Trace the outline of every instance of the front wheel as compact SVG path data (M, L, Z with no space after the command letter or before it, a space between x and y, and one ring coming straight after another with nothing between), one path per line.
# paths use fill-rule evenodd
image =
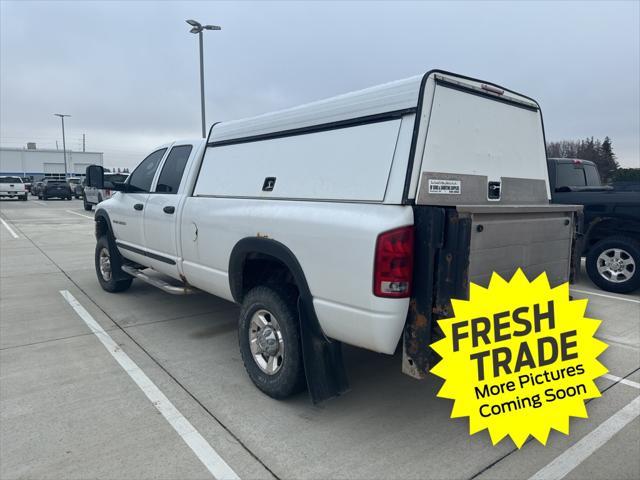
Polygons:
M305 388L305 378L298 324L297 299L296 292L260 286L248 292L243 301L239 321L239 344L244 366L250 378L257 387L272 398L283 399L301 391Z
M640 287L640 274L638 270L640 263L640 243L632 238L621 236L614 236L598 241L590 250L586 259L587 272L591 280L598 286L604 290L617 293L630 293Z
M116 248L112 246L107 237L104 235L98 239L95 250L95 268L99 283L104 290L113 293L127 290L131 285L133 278L129 276L124 277L120 267L122 259Z

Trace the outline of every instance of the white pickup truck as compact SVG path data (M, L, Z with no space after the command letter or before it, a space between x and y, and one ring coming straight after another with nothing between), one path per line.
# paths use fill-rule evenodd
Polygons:
M28 193L25 185L21 177L13 176L0 176L0 198L5 197L14 198L18 198L24 201L28 200Z
M137 277L170 292L184 295L197 289L241 304L238 339L245 367L254 384L271 397L284 398L308 386L313 401L320 401L347 390L340 342L391 355L401 345L403 372L423 379L436 360L428 345L440 334L435 321L451 313L450 299L467 297L470 281L486 285L493 271L509 277L519 266L531 277L546 271L553 285L569 280L576 263L576 230L581 218L580 207L550 204L542 114L536 101L494 84L434 69L423 75L252 118L214 124L206 140L179 141L161 146L144 159L124 183L113 184L117 193L97 206L95 266L100 285L109 292L125 291ZM103 188L103 169L94 165L86 170L88 185Z

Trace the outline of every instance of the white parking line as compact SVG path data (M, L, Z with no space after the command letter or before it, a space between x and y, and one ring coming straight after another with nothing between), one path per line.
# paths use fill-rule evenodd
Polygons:
M89 313L73 296L69 291L61 289L60 293L76 312L112 356L143 392L146 396L215 478L219 480L228 479L239 480L238 476L191 424L176 408L148 377L114 341L95 320Z
M32 202L37 204L40 205L47 206L47 204L46 203L34 200L32 200Z
M579 441L569 448L547 465L532 476L529 480L549 480L553 479L558 480L564 477L613 437L617 433L629 423L640 415L640 396L639 396L602 423Z
M573 292L576 292L591 295L599 296L607 298L635 303L640 304L640 300L618 296L610 295L592 291L576 289L574 288L569 289Z
M640 389L640 383L639 383L626 379L613 375L607 373L603 375L603 377L613 381L616 382L629 386L639 389Z
M0 220L3 225L8 231L12 236L12 237L18 239L16 238L20 238L4 219L0 218Z
M76 215L86 218L91 219L89 220L94 220L94 217L86 215L76 212L69 210L64 210L67 212Z

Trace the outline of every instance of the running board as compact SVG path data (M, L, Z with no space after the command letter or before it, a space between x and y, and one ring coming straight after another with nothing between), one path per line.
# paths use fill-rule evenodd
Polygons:
M159 278L152 277L133 267L126 265L122 265L121 269L126 273L166 292L175 295L188 295L197 292L193 289L185 285L173 285Z

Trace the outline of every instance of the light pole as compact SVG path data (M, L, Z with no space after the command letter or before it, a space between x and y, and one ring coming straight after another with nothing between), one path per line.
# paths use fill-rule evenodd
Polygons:
M67 167L66 152L66 143L65 138L64 121L64 117L69 117L72 115L62 114L57 113L53 115L61 118L62 125L63 147L64 170L65 172L65 181L68 177Z
M192 28L189 33L198 34L199 36L199 46L200 68L201 99L202 136L204 138L206 138L205 104L204 95L204 76L203 53L203 30L221 30L221 26L209 25L202 25L198 22L194 20L185 20Z

